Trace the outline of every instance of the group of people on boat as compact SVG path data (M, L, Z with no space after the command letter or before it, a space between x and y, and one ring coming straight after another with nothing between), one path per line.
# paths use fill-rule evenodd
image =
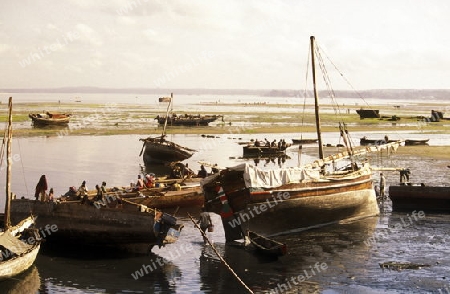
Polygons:
M188 163L184 164L179 162L173 165L170 177L175 179L194 178L194 177L203 178L207 177L209 175L219 172L218 164L214 164L211 168L211 172L209 174L204 165L200 165L200 170L199 170L196 175L195 172L191 169L189 167Z
M54 196L54 190L52 187L47 194L48 187L46 175L41 175L35 189L35 197L36 201L47 202L52 202L56 200ZM74 186L69 187L68 191L62 195L67 200L81 200L82 204L88 201L88 193L89 191L86 185L85 179L81 184L78 189ZM103 196L106 192L106 183L104 180L101 185L101 186L97 184L95 187L97 192L94 198L94 201L99 201L103 199Z
M285 140L283 139L282 139L277 142L275 138L271 143L267 138L264 138L264 141L260 141L257 139L254 141L253 146L258 147L264 147L277 148L281 150L287 149L285 148L288 147L288 146Z
M133 191L138 191L147 188L153 188L155 187L155 183L156 177L155 179L155 174L151 173L149 174L145 174L144 178L140 175L138 175L138 178L136 183L131 183L130 185Z

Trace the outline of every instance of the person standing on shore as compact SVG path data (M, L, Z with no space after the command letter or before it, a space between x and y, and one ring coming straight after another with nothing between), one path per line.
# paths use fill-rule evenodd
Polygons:
M385 183L386 181L384 176L383 173L380 173L380 196L383 200L385 196Z

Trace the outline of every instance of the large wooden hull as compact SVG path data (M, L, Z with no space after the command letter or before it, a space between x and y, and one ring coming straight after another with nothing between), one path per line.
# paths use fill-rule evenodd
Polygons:
M224 174L219 181L215 180L213 185L204 184L205 204L208 210L220 214L224 225L227 241L231 241L240 237L238 231L247 229L269 235L283 234L338 222L358 219L378 215L379 210L370 174L359 175L353 174L341 177L325 178L319 181L300 183L291 183L276 188L254 191L246 187L243 181L235 180L244 177L233 172L228 176ZM213 191L217 191L217 182L221 185L233 214L224 215L224 203L219 200Z
M171 145L170 142L166 141L163 143L147 141L146 140L145 144L143 156L144 163L147 165L154 163L167 163L179 161L182 161L191 157L194 154L190 150L184 149L177 145Z
M181 230L180 226L175 224L168 225L162 234L160 234L157 226L155 226L155 214L152 212L142 212L138 210L138 206L124 204L119 208L99 207L92 205L82 204L78 201L70 201L58 203L47 203L31 200L21 200L12 200L11 212L11 216L14 220L32 212L37 217L36 224L39 228L53 225L57 225L57 231L45 236L46 241L54 243L61 243L73 245L83 245L99 247L111 247L125 249L137 247L140 245L162 245L175 242L177 236L173 236L177 230Z
M392 201L393 210L413 210L436 211L450 211L450 187L442 186L423 186L402 185L398 186L389 186L389 196Z

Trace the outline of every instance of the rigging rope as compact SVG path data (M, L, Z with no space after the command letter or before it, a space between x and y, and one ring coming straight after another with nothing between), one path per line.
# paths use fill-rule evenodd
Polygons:
M0 167L2 167L4 160L3 161L4 157L6 144L7 136L7 124L5 124L4 135L2 144L0 152Z
M22 172L22 173L24 184L26 191L26 195L29 196L29 191L27 185L26 179L25 176L25 172L22 157L20 161L21 162ZM17 140L19 152L19 154L22 154L21 150L20 141L21 140Z
M336 100L336 96L332 86L331 80L325 65L321 52L323 51L319 45L317 44L315 53L317 57L318 63L321 70L323 79L326 85L328 92L328 94L332 100L332 104L335 115L338 116L340 121L342 121L342 126L339 121L339 127L341 135L339 139L339 145L342 139L348 151L351 153L353 149L351 146L355 144L352 142L345 124L343 123L343 119L341 114L339 105Z
M310 64L309 66L310 58L310 49L309 47L307 59L307 64L305 76L305 80L304 95L302 114L302 119L301 123L302 129L300 133L300 139L303 139L303 133L304 121L306 105L307 93L307 89L309 74L309 70Z
M361 99L365 102L367 106L370 106L366 100L364 98L360 92L356 90L350 82L338 68L332 61L326 53L327 52L323 51L325 56L328 60L333 66L335 69L343 79L349 86L358 96Z

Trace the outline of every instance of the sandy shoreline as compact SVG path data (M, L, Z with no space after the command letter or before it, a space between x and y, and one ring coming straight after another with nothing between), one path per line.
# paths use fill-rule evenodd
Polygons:
M154 119L157 115L161 115L161 109L152 109L144 108L140 105L126 104L117 104L113 106L105 104L70 103L45 102L47 103L15 103L13 109L14 137L53 136L65 136L84 135L91 136L137 134L142 136L157 135L163 131ZM253 112L249 115L244 115L246 103L233 105L238 109L235 113L228 110L221 111L220 105L212 105L210 110L199 111L198 114L224 114L224 121L217 121L206 127L182 127L168 126L167 134L262 134L291 133L295 134L315 132L314 115L310 112L303 113L292 111L292 107L299 107L292 105L252 105ZM360 119L355 110L360 107L349 106L349 111L339 117L327 111L321 118L322 124L322 132L338 132L338 121L344 121L347 125L350 132L379 131L399 132L406 131L415 132L423 134L450 134L449 121L433 122L424 122L417 119L423 111L417 106L402 110L404 117L399 121L395 122L389 121L389 115L394 114L392 107L379 106L380 112L388 115L381 119ZM44 111L72 113L73 117L69 125L61 127L33 127L31 121L28 117L28 113L40 113ZM443 146L415 146L402 148L397 152L442 159L450 159L450 148ZM0 108L1 121L6 121L7 106L3 103ZM326 111L331 105L323 105ZM422 104L428 108L432 106Z
M13 120L16 125L16 136L51 135L52 129L45 133L45 129L31 128L31 121L27 114L32 113L41 113L45 111L65 113L71 113L72 117L70 125L72 134L90 134L94 132L99 135L106 134L149 134L160 133L161 129L154 118L158 115L165 115L165 109L152 105L143 106L138 104L100 104L44 102L40 103L17 103L13 105ZM186 112L204 115L209 114L219 114L225 116L223 121L218 120L207 127L168 127L168 133L200 134L205 133L215 134L226 133L298 133L300 129L304 132L315 132L315 120L313 110L311 106L305 111L294 104L253 104L241 103L239 104L226 104L212 105L197 111L186 111ZM450 120L430 123L426 119L429 112L423 110L435 108L424 103L422 107L416 105L403 108L400 112L389 106L376 106L382 115L382 119L360 119L356 112L359 106L346 106L338 111L331 105L321 105L321 119L322 131L337 131L338 122L343 122L353 131L371 130L370 131L391 129L395 131L412 130L423 132L435 132L450 133ZM7 109L7 104L0 104L0 121L6 121ZM390 121L393 115L401 117L400 121ZM184 114L184 111L175 111L175 113ZM419 117L426 117L424 121ZM27 129L26 133L20 130Z

